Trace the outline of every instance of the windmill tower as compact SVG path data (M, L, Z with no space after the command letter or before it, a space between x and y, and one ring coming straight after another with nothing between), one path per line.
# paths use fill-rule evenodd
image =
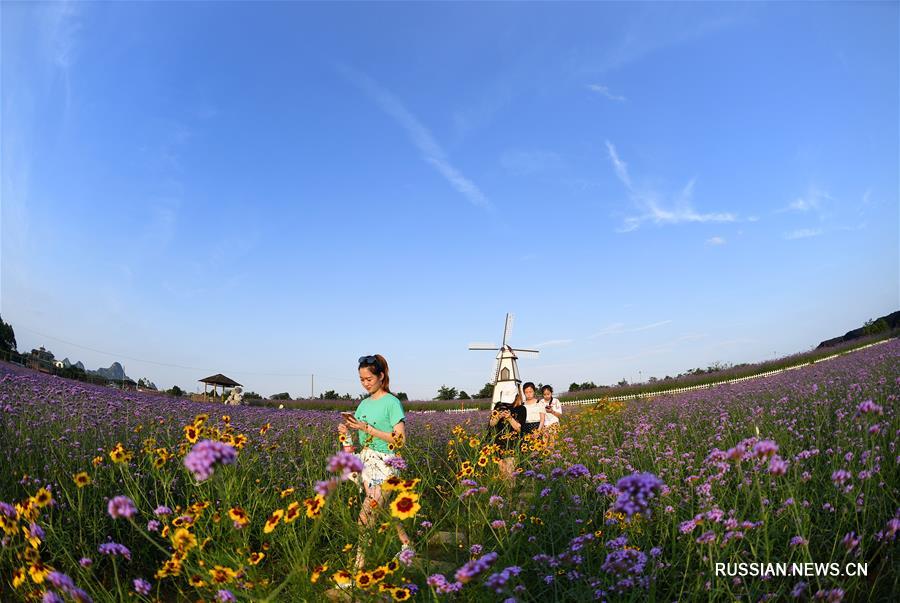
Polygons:
M495 344L471 344L468 350L481 350L498 351L490 383L494 386L492 398L492 403L502 402L509 403L513 402L516 393L520 391L521 381L517 366L517 354L538 354L539 350L513 348L508 344L513 322L513 317L512 313L507 313L503 335L502 343L499 347Z

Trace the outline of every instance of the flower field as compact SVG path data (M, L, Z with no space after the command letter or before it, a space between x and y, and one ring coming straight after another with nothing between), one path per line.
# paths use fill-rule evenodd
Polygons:
M556 441L528 441L518 460L520 472L513 484L500 479L498 450L486 439L487 411L462 415L408 413L407 444L398 451L401 478L386 484L388 502L367 538L360 538L356 521L361 499L352 478L357 458L338 453L337 413L210 405L90 386L0 364L0 535L0 601L201 601L442 600L455 601L708 600L891 600L900 589L900 480L897 401L900 390L900 342L894 341L789 373L688 394L583 409L567 415ZM806 568L804 575L762 575L731 569L771 563ZM404 525L416 550L401 553L395 523ZM359 571L353 565L361 545L366 565ZM817 565L834 563L838 571L812 571ZM847 566L866 568L865 575L848 575Z

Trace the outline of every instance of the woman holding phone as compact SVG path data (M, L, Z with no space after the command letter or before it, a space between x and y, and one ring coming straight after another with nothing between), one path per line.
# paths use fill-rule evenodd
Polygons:
M389 461L395 456L393 450L402 446L405 436L405 414L400 400L390 392L389 366L383 355L360 356L358 366L359 379L368 396L361 401L354 413L342 413L343 420L337 428L345 448L352 445L352 435L350 430L357 430L360 448L358 454L364 468L360 475L360 484L365 494L359 517L359 524L363 530L373 529L375 521L375 509L385 503L381 484L396 473ZM398 523L397 528L403 550L411 550L409 537ZM364 562L362 541L357 552L357 568L362 569Z
M493 407L490 420L490 426L494 436L494 442L502 449L499 467L502 478L510 484L515 477L516 461L516 453L520 444L520 438L526 417L526 411L522 403L522 395L517 391L513 403L504 402L502 398Z
M557 434L562 416L562 407L560 401L553 396L553 388L549 385L544 385L541 389L543 401L545 406L541 421L540 429L545 432L549 441L553 440Z

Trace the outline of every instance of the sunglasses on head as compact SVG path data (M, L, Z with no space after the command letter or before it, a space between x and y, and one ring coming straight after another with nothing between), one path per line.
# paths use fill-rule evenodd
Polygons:
M378 359L372 355L366 356L361 356L358 361L360 365L373 365L379 368L380 366Z

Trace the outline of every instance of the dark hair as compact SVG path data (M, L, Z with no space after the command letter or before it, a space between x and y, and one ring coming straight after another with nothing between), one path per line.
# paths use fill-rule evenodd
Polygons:
M544 392L548 391L552 394L553 393L553 389L552 386L548 385L544 385L541 389L541 393L543 394Z
M530 387L532 390L536 390L536 385L532 382L526 382L522 387L523 393L525 389Z
M391 393L389 388L390 384L388 361L380 354L375 355L360 357L358 370L365 368L369 369L374 375L382 377L383 380L381 388L387 393Z

